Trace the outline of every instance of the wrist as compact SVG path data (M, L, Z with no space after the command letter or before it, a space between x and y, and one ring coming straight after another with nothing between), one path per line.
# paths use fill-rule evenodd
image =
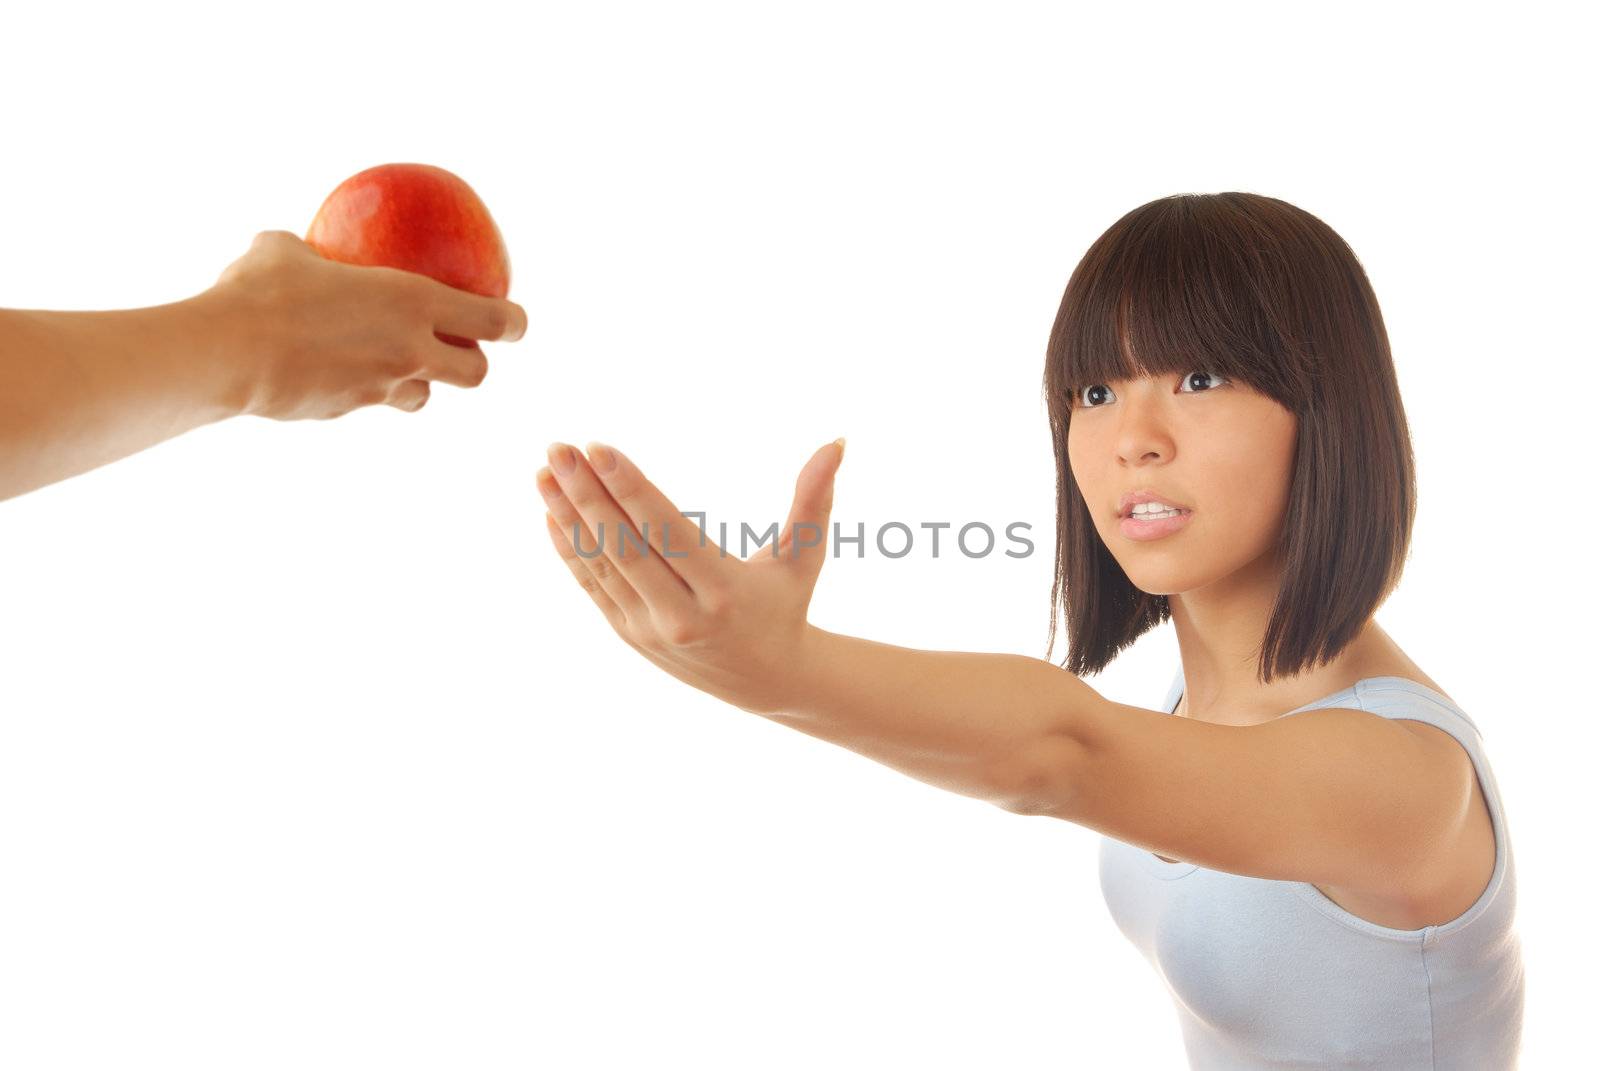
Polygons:
M207 340L205 345L183 347L196 363L195 380L202 385L203 398L213 420L252 413L260 366L258 333L253 329L250 311L229 294L215 287L173 305L185 330L191 333L186 342L202 339Z
M790 659L787 685L784 689L779 708L772 713L776 716L801 717L814 708L820 686L828 660L831 641L839 639L837 635L812 625L808 620L800 633Z

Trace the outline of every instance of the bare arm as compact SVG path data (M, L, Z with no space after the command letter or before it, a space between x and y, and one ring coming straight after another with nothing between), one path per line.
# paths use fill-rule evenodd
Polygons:
M912 649L829 632L811 625L788 709L766 715L772 720L849 749L937 787L987 801L1017 813L1030 811L1041 741L1050 740L1062 722L1062 711L1098 695L1079 678L1045 661L1021 655Z
M7 498L87 471L198 427L243 411L247 390L242 363L233 359L239 331L216 302L199 297L172 304L131 310L83 312L0 310L0 498Z
M0 500L82 473L230 415L253 414L277 419L332 418L362 406L382 403L413 412L427 402L430 379L468 387L481 383L488 367L481 349L454 346L435 337L439 332L475 339L520 338L527 316L515 303L461 292L414 273L333 263L287 232L271 231L258 235L249 252L227 268L214 286L195 297L159 306L111 311L0 310Z
M789 709L767 717L865 755L941 788L986 799L1015 813L1059 818L1177 860L1235 874L1323 884L1381 899L1398 924L1414 928L1456 917L1481 891L1494 861L1493 839L1486 814L1473 824L1474 769L1465 750L1440 728L1349 708L1322 708L1248 727L1195 721L1107 700L1081 679L1049 663L1022 656L912 650L812 629L792 686Z

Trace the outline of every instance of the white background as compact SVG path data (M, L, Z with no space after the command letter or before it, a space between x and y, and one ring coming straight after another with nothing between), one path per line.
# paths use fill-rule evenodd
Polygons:
M230 420L0 506L0 1066L61 1067L1033 1068L1183 1065L1170 998L1103 909L1091 831L943 792L835 746L736 710L667 677L617 640L549 546L533 477L551 440L610 442L628 453L683 508L762 523L785 517L797 472L818 445L848 435L833 520L1032 524L1032 556L830 559L812 607L819 626L906 646L1045 655L1055 479L1040 384L1046 338L1069 273L1090 242L1124 212L1166 193L1247 190L1287 199L1330 223L1359 254L1382 302L1419 461L1420 508L1407 577L1378 620L1482 728L1516 839L1528 995L1524 1065L1551 1066L1590 1035L1594 722L1592 533L1582 528L1593 465L1595 173L1585 157L1594 88L1573 7L891 4L319 4L244 9L33 6L6 15L0 305L85 310L166 303L200 291L265 228L299 232L340 179L381 161L434 162L471 182L501 224L531 328L518 345L490 345L491 375L472 392L441 386L419 414L372 408L329 423ZM1177 664L1171 626L1146 637L1092 684L1118 702L1157 705Z

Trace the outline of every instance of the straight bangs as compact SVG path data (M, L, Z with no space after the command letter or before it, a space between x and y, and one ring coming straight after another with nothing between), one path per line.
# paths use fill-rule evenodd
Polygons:
M1076 406L1084 388L1094 384L1199 371L1215 372L1271 397L1293 413L1302 412L1308 396L1303 335L1278 314L1292 293L1307 294L1316 280L1295 278L1295 263L1266 235L1217 218L1216 207L1183 195L1152 202L1125 215L1090 247L1071 277L1049 340L1044 391L1051 405Z

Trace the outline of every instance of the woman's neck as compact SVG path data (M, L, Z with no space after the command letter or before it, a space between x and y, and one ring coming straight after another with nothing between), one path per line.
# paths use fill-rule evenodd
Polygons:
M1225 617L1193 613L1193 606L1182 606L1173 595L1172 614L1178 636L1185 688L1175 713L1195 720L1232 725L1257 725L1343 689L1366 677L1386 675L1409 677L1434 687L1375 621L1370 619L1356 638L1329 663L1305 671L1294 677L1281 677L1263 685L1258 677L1261 638L1265 627L1265 612L1258 618L1246 613ZM1214 626L1208 629L1201 625L1207 620Z

